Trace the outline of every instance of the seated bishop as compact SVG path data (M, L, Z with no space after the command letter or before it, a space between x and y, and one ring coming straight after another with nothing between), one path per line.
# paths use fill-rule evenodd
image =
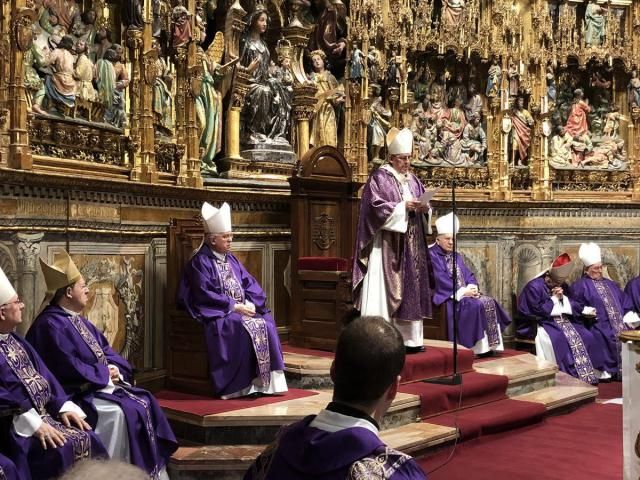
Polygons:
M86 415L80 407L73 403L37 353L27 342L14 333L15 327L21 323L24 306L3 271L0 268L0 410L15 411L8 434L7 453L10 452L11 459L0 456L0 478L34 480L56 478L76 462L91 457L106 457L107 453L101 441L85 421Z
M624 291L627 296L632 303L633 309L636 312L640 312L640 276L638 276L629 281L625 287Z
M89 291L84 279L67 252L63 251L55 256L53 264L49 265L40 260L47 288L44 308L34 321L27 334L27 339L39 353L46 364L87 413L89 422L106 447L110 457L135 464L154 479L168 478L165 467L171 454L177 449L177 443L168 422L155 399L149 392L132 386L132 368L126 360L113 350L102 333L81 313L87 304Z
M477 280L460 255L456 253L455 285L454 289L454 237L459 231L459 220L452 212L436 220L437 237L436 243L430 246L429 251L434 274L435 286L433 297L433 304L446 308L448 339L453 340L453 307L457 305L458 335L458 343L473 350L476 355L487 354L491 352L504 350L502 332L512 321L500 305L492 298L480 292Z
M622 290L616 282L605 277L600 247L594 243L580 245L579 256L584 266L583 276L572 285L571 290L573 298L583 315L595 317L595 325L590 329L596 341L597 347L603 356L603 379L610 377L619 378L621 371L621 346L618 336L621 332L637 327L640 323L640 319L633 309L632 301Z
M549 268L527 283L518 298L518 311L529 319L526 325L519 326L518 333L525 336L535 336L536 356L556 364L560 370L590 384L597 384L603 361L602 354L598 349L593 335L582 322L579 307L571 297L570 289L566 282L573 269L573 264L569 255L565 253L557 257ZM532 335L525 332L528 328L533 328L533 321L537 326L537 331Z
M177 303L194 319L204 324L205 338L208 354L210 376L215 396L226 399L255 394L272 394L287 391L281 346L276 326L266 302L266 294L256 280L230 251L233 238L230 207L226 202L218 209L205 202L202 208L202 216L205 233L202 243L185 266L178 291Z

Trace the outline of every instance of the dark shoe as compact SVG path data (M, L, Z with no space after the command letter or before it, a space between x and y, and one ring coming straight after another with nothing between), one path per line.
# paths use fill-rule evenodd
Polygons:
M490 350L490 351L480 354L475 355L476 358L485 358L492 357L496 356L496 352L494 350Z
M419 353L427 351L426 350L424 346L417 346L415 347L405 346L405 353L408 354L412 354Z

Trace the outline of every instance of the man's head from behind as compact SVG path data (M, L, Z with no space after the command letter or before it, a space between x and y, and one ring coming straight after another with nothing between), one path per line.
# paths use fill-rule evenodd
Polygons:
M404 365L405 357L405 349L402 337L397 329L380 317L360 317L348 324L341 333L337 343L334 361L331 368L331 373L334 384L334 400L367 409L375 409L375 414L380 420L396 394L400 378L399 375Z

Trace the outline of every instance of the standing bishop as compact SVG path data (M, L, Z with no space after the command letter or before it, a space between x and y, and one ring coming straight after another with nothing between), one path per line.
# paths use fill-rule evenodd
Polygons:
M177 442L167 421L156 400L149 392L132 386L132 368L126 360L114 351L102 333L86 318L80 314L87 305L89 290L82 275L66 251L61 251L50 265L40 260L47 288L46 305L29 330L26 337L69 393L73 393L80 404L88 413L90 423L107 448L110 457L133 463L145 471L154 479L168 479L165 467L171 454L177 449Z
M353 268L353 284L354 304L363 316L380 316L393 323L401 333L408 353L415 353L423 350L423 320L431 315L431 269L427 248L426 236L430 222L424 215L430 211L429 203L420 200L425 190L418 178L409 171L413 148L413 133L407 128L400 130L392 127L386 137L389 161L371 174L364 187L359 217Z

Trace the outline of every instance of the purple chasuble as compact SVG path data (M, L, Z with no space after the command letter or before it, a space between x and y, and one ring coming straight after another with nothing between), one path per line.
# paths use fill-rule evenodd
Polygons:
M234 255L228 253L223 262L216 257L210 247L203 245L186 264L178 289L177 304L189 313L192 318L204 324L209 363L209 370L215 396L229 395L242 390L251 385L258 376L266 387L270 382L270 372L285 369L276 325L267 306L265 292ZM255 305L256 315L252 317L242 315L234 311L235 304L246 300Z
M388 299L388 310L392 319L421 321L432 316L431 300L432 280L430 261L427 251L426 228L426 219L423 213L408 212L408 225L406 233L401 233L383 230L382 227L398 204L403 201L402 187L393 174L385 169L379 168L370 175L363 191L359 216L352 279L355 306L359 308L362 296L362 281L367 273L369 257L376 233L382 234L382 255L385 286ZM409 172L408 177L408 185L413 195L417 199L424 193L425 189L416 176Z
M482 294L479 298L463 297L458 303L458 343L468 348L472 347L486 335L490 346L499 345L499 332L503 330L511 323L511 319L501 306L492 298ZM438 245L434 244L429 249L435 284L433 299L434 305L444 305L446 309L449 339L453 338L453 282L453 255L446 252ZM455 262L457 267L456 290L471 284L479 285L474 275L466 266L461 256L458 254Z
M97 398L117 404L125 413L130 449L130 461L145 471L153 478L157 478L171 455L177 448L177 442L167 420L154 397L145 390L120 383L116 383L117 388L111 393L98 391L108 386L110 376L108 365L116 365L127 383L132 381L132 369L128 362L113 350L104 336L90 321L79 315L71 315L59 306L48 305L37 317L27 334L27 339L41 355L46 364L70 393L74 393L81 386L85 386L87 390L75 395L74 399L88 415L88 421L94 428L97 421L97 413L92 401Z
M597 281L585 275L572 285L571 289L573 298L578 305L580 313L586 305L596 309L597 320L591 329L599 349L603 356L603 369L613 375L618 374L621 370L621 345L617 335L628 328L622 319L626 313L633 310L631 301L614 281L606 278Z
M34 436L26 438L17 434L12 424L9 434L8 455L13 461L21 479L26 480L33 478L34 480L56 478L77 461L92 457L106 457L107 453L98 437L92 431L86 432L73 427L67 427L57 420L61 407L69 399L61 386L32 347L24 340L12 333L4 340L0 338L0 409L16 409L25 412L33 408L41 415L42 421L64 434L68 441L61 447L43 449L40 439Z
M425 474L411 457L385 445L376 434L366 428L356 427L343 429L336 432L329 432L309 426L316 416L311 415L298 422L283 428L276 439L256 460L245 475L244 480L368 480L372 479L387 480L425 480Z
M552 344L557 364L560 370L593 385L598 383L594 369L601 369L603 365L602 355L598 352L595 339L592 334L583 324L576 320L576 315L580 313L579 307L570 297L570 291L566 282L562 287L565 297L569 298L573 315L562 315L551 317L554 304L551 298L551 291L546 284L543 276L534 279L526 284L518 298L518 309L521 314L530 317L536 317L538 322L549 336Z

